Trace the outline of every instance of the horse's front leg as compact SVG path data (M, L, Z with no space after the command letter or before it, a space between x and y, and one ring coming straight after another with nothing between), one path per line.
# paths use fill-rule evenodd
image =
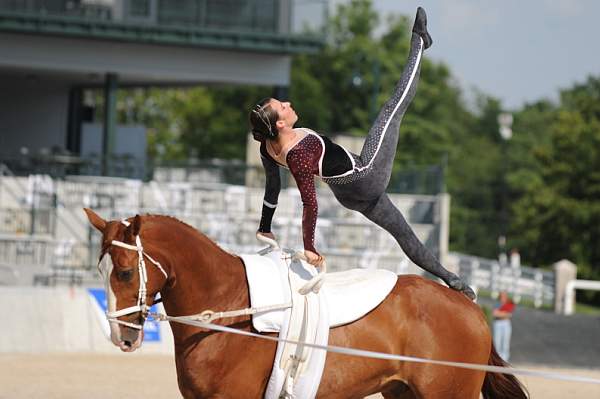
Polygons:
M258 339L218 333L212 334L205 340L196 345L190 345L176 355L177 370L179 387L184 398L255 399L261 399L264 395L272 369L276 347L275 343Z

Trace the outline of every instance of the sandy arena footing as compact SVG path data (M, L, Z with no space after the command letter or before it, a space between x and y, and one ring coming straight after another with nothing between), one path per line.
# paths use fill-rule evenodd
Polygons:
M172 357L163 355L125 354L118 353L114 355L82 354L0 354L0 399L117 399L134 397L148 399L180 398L176 380L174 361ZM533 399L600 398L600 385L569 382L533 377L520 377L529 390ZM523 367L539 370L590 377L600 379L600 370L594 370L547 368L537 366L517 365ZM368 398L374 399L382 396L374 395Z

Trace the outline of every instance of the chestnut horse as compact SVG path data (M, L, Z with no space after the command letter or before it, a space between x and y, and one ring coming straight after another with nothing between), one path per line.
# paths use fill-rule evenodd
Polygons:
M196 314L208 309L219 311L243 309L250 306L245 268L240 258L223 250L203 234L172 217L154 215L136 216L125 221L106 221L89 209L85 209L90 223L103 234L101 255L108 264L102 266L107 285L112 342L124 351L133 351L141 345L143 338L140 328L146 318L137 300L142 297L144 304L151 304L156 294L160 292L166 312L172 317ZM331 345L432 359L504 366L492 346L488 324L479 307L462 294L429 280L413 275L399 277L395 287L381 304L358 321L331 329L329 339ZM317 398L361 398L380 391L385 398L478 398L481 391L485 398L527 398L516 378L510 375L429 364L365 358L329 353ZM276 343L252 337L213 331L183 324L171 323L179 388L184 398L262 398L268 383L276 350ZM239 316L219 323L245 331L254 331L249 316ZM141 244L147 261L145 285L138 269ZM140 245L136 251L136 236ZM131 244L126 248L119 243Z

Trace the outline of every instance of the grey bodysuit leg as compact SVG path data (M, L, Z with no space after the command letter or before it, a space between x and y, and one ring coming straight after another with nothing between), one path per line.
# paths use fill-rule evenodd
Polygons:
M384 105L367 136L360 155L360 164L359 169L375 172L369 174L374 191L384 192L389 183L396 153L399 136L400 125L403 117L414 97L418 86L423 49L423 43L420 36L413 34L411 42L411 48L407 62L400 79L395 88L392 96Z
M423 52L423 41L419 35L413 33L411 41L411 47L407 63L390 99L386 102L378 115L365 140L360 156L355 156L355 167L353 173L345 177L322 178L325 182L332 186L346 186L350 183L360 180L369 175L367 187L364 181L361 185L361 197L375 198L385 191L390 179L398 142L400 125L403 117L415 94L419 78L421 61ZM356 196L356 192L350 191L351 196Z
M386 230L393 236L400 245L405 254L416 264L425 270L440 278L450 286L459 289L463 287L456 287L458 277L444 268L432 253L422 244L409 225L401 213L391 201L387 194L383 193L377 200L371 202L371 206L362 212L367 218Z
M423 50L423 41L419 35L413 33L408 62L391 98L387 101L377 118L366 139L360 155L356 160L357 165L353 174L342 178L324 179L327 183L340 203L347 208L361 212L366 217L392 234L408 257L416 264L444 281L452 288L462 290L467 287L457 276L445 269L433 255L418 239L400 212L390 200L385 191L390 179L398 141L400 124L404 114L416 92Z
M345 207L362 212L366 207L371 207L370 202L384 194L390 179L398 141L400 124L403 116L414 96L418 82L423 48L423 39L418 35L413 33L408 61L390 99L384 105L367 136L360 155L355 158L356 164L352 174L337 178L322 178L330 187L336 197Z

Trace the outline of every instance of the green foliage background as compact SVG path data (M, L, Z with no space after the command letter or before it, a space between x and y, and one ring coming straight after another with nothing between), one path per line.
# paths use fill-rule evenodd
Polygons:
M463 91L456 83L447 64L430 60L425 53L417 95L403 120L395 167L396 171L412 166L446 163L446 187L452 197L450 245L452 250L488 257L497 257L497 238L506 226L508 233L507 249L517 246L525 264L544 267L566 257L578 265L580 278L600 278L600 78L593 78L562 91L558 104L542 100L514 111L513 139L505 143L499 136L498 115L503 109L499 100L480 92L473 104L466 104ZM412 16L391 16L387 21L385 32L377 37L373 32L385 21L374 11L371 0L354 0L339 6L328 24L328 43L319 53L294 56L289 96L300 117L300 124L326 134L344 133L360 136L366 134L377 110L385 101L399 78L408 54ZM247 112L258 99L273 95L273 87L202 87L182 89L150 89L121 92L120 117L122 121L144 123L149 129L149 156L156 160L183 160L189 157L244 159L248 128ZM600 295L587 294L583 299L600 303Z

